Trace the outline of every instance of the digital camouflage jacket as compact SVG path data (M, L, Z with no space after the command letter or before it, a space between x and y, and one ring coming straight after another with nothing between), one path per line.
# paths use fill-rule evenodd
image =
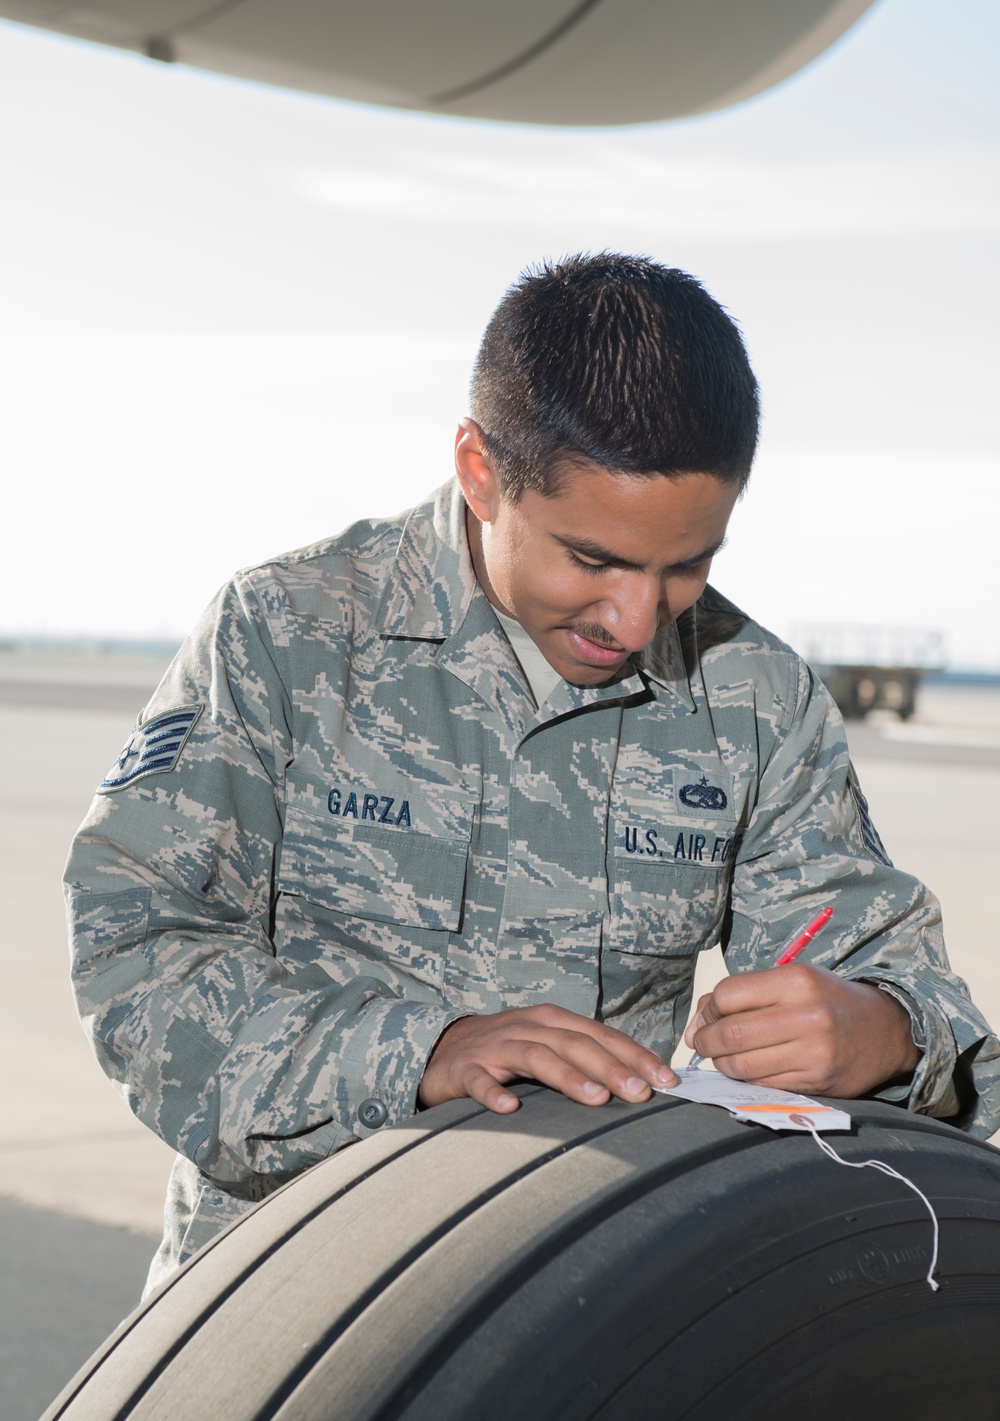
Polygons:
M794 653L711 589L614 683L584 690L562 681L537 709L509 643L476 579L465 539L462 496L453 482L406 517L357 524L338 537L239 574L213 603L175 660L99 789L70 855L67 880L78 1006L101 1062L139 1118L178 1150L160 1274L287 1178L352 1141L413 1113L422 1069L442 1029L458 1016L550 1001L613 1024L669 1059L689 1011L695 954L721 940L731 972L771 967L777 946L810 911L831 903L835 917L808 959L888 990L908 1009L923 1057L910 1086L884 1092L912 1110L948 1115L985 1137L1000 1115L999 1045L946 962L938 904L923 884L890 866L850 766L842 722L826 691Z

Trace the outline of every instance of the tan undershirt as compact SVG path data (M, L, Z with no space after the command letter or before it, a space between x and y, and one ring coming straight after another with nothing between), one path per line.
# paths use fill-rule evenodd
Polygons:
M542 705L562 678L548 662L530 636L519 623L494 607L494 611L510 642L523 671L537 706Z

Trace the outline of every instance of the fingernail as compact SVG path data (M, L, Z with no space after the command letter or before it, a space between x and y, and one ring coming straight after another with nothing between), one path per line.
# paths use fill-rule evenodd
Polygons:
M643 1094L649 1089L648 1084L644 1081L634 1076L627 1078L624 1087L627 1094L634 1095Z
M664 1065L657 1068L653 1073L657 1082L664 1085L675 1083L675 1074L669 1066Z
M497 1103L498 1107L504 1110L512 1109L518 1105L518 1098L510 1094L504 1094L497 1097Z
M582 1088L583 1094L592 1099L604 1094L604 1087L593 1081L586 1081Z

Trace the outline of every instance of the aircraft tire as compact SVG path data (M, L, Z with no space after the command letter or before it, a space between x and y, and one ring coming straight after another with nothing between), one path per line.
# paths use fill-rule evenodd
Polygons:
M914 1181L932 1202L940 1221L939 1292L928 1287L933 1222L923 1203L904 1184L868 1169L844 1169L823 1156L813 1138L735 1122L724 1111L660 1095L642 1106L582 1107L542 1088L524 1086L516 1115L496 1117L466 1101L451 1102L343 1151L296 1179L193 1258L114 1333L42 1421L158 1421L174 1417L256 1421L708 1421L933 1421L993 1421L1000 1412L1000 1152L942 1124L879 1103L851 1102L855 1132L829 1137L846 1160L881 1159Z

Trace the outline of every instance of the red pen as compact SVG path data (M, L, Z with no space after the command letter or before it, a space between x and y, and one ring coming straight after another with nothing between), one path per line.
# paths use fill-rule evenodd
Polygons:
M816 935L822 930L833 915L833 908L827 905L814 916L804 921L789 937L782 946L775 963L776 966L785 965L793 961Z
M786 965L794 961L807 945L826 926L833 914L833 907L827 906L813 916L807 919L797 927L781 946L774 966ZM687 1069L696 1069L701 1065L705 1058L696 1052L689 1061Z

